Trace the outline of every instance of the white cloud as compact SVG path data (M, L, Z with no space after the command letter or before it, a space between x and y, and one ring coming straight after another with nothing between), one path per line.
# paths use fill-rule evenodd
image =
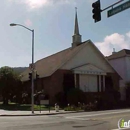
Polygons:
M49 2L48 0L23 0L25 1L25 5L26 3L30 8L34 9L32 8L39 8L50 3Z
M57 4L55 3L60 4L68 4L75 3L75 0L48 0L54 4Z
M35 9L40 8L44 6L52 5L59 4L73 4L71 3L75 4L75 0L18 0L20 1L14 0L8 0L11 2L18 2L26 4L29 8L30 9Z
M32 23L30 19L26 19L25 22L24 22L26 26L32 26Z
M130 32L128 32L127 34L126 32L127 37L130 38Z
M104 42L96 42L95 44L99 49L105 56L112 54L113 49L111 48L115 48L116 51L118 51L122 49L130 49L130 32L126 33L125 35L123 35L116 33L110 35L105 37L103 41Z

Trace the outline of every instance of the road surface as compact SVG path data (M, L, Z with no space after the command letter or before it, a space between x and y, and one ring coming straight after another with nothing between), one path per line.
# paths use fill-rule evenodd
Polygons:
M118 120L122 118L126 121L130 120L130 109L126 109L124 110L115 110L109 111L91 112L85 112L77 113L65 114L51 115L45 116L47 115L37 116L8 116L1 116L0 119L0 130L118 130L118 125L117 127ZM129 130L130 130L130 128L126 129Z

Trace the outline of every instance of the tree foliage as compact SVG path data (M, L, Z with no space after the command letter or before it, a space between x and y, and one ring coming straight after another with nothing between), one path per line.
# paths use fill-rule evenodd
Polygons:
M14 70L10 67L4 66L6 67L1 67L0 70L0 93L2 96L3 100L3 104L8 104L8 100L14 99L13 98L13 97L17 92L16 93L17 89L16 89L17 87L20 83L20 78L18 74L14 72Z

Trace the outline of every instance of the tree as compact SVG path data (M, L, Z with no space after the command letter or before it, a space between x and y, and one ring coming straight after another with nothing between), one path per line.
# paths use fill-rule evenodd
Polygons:
M9 99L11 100L16 93L17 89L16 88L17 86L20 82L20 78L18 74L14 72L14 70L10 67L4 66L6 67L1 67L0 70L0 94L2 95L3 99L3 104L8 104Z

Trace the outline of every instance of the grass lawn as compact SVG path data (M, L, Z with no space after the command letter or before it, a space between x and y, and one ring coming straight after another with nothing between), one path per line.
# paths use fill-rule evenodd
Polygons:
M10 103L7 105L3 105L1 102L0 104L0 109L7 110L9 110L14 111L12 110L17 111L15 110L24 111L31 111L31 104L22 104ZM41 111L49 110L49 107L47 106L41 105ZM34 110L36 111L40 111L40 105L34 105ZM54 107L50 107L50 110L55 110L55 108Z

